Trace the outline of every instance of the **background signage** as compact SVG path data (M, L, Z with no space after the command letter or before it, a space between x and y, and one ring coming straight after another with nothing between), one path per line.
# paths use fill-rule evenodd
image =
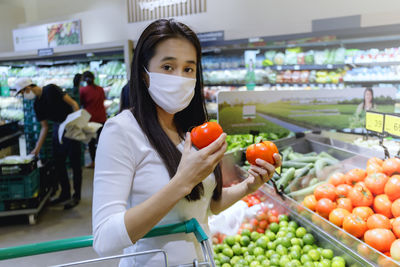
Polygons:
M18 51L31 50L63 46L72 45L77 45L81 44L81 24L80 20L71 21L59 22L41 25L25 28L17 29L13 30L14 51Z

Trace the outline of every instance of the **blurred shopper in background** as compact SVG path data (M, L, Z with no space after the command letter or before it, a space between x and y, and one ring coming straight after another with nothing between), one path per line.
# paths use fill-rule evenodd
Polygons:
M104 124L106 120L106 111L104 105L105 97L104 89L94 83L95 77L93 73L89 71L85 71L82 76L83 82L85 86L80 88L80 101L83 108L86 109L91 116L90 121L99 123ZM92 162L86 167L90 168L94 168L95 160L95 155L98 141L102 128L100 128L97 133L97 138L93 138L89 143L89 151Z
M19 78L15 83L15 87L17 94L21 93L28 100L34 100L34 108L37 120L41 125L41 131L36 146L31 154L38 156L47 135L48 129L48 120L53 122L53 134L52 138L53 144L53 155L55 162L56 177L61 187L61 192L58 198L51 200L50 204L64 204L66 209L72 208L78 204L81 197L82 171L81 166L81 142L64 137L63 136L62 143L59 142L58 133L59 126L66 118L71 113L80 109L78 103L74 100L59 87L53 84L46 85L42 88L34 84L30 78ZM70 161L73 172L74 190L74 197L71 199L70 185L66 165L67 155Z

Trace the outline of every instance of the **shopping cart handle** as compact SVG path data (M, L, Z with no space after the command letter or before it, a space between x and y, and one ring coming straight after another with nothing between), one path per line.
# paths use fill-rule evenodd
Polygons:
M208 237L205 233L196 219L193 218L189 220L181 223L171 224L159 226L154 227L149 233L144 236L144 238L148 238L152 237L172 234L181 233L194 233L198 242L200 242L204 241L208 239Z
M53 252L73 249L87 247L91 247L93 244L93 236L82 236L78 237L57 240L19 246L4 248L0 248L0 260L15 258L48 253ZM194 233L199 243L208 239L207 236L196 219L192 218L192 219L181 223L164 225L155 227L147 234L142 238L146 238L179 233Z
M30 244L19 246L4 248L0 248L0 260L2 260L21 257L41 254L53 252L73 249L92 246L93 242L93 236L82 236L78 237L49 241L38 243Z

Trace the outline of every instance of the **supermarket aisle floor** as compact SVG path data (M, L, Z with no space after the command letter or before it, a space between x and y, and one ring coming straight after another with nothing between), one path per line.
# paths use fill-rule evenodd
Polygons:
M46 206L39 215L37 224L32 226L28 224L27 216L9 217L0 217L0 247L7 247L38 242L87 235L91 235L92 230L91 221L93 170L91 169L83 168L82 200L78 206L70 210L63 210L62 207L50 206ZM0 266L24 266L28 267L39 266L46 266L89 259L98 257L91 247L63 252L59 252L4 261L0 261ZM78 266L117 266L117 261L109 261L100 264L80 265Z

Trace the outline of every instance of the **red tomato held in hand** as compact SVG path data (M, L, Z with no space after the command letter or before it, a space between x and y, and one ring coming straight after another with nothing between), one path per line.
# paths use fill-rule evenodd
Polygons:
M275 161L273 157L274 154L279 152L276 146L273 142L268 141L264 141L259 143L250 145L247 149L246 152L246 158L249 163L253 165L256 165L256 159L258 158L268 162L269 163L273 165L275 164Z
M199 149L201 149L207 146L216 140L223 132L223 130L221 126L216 122L207 122L205 123L192 129L191 134L191 140L194 145Z

